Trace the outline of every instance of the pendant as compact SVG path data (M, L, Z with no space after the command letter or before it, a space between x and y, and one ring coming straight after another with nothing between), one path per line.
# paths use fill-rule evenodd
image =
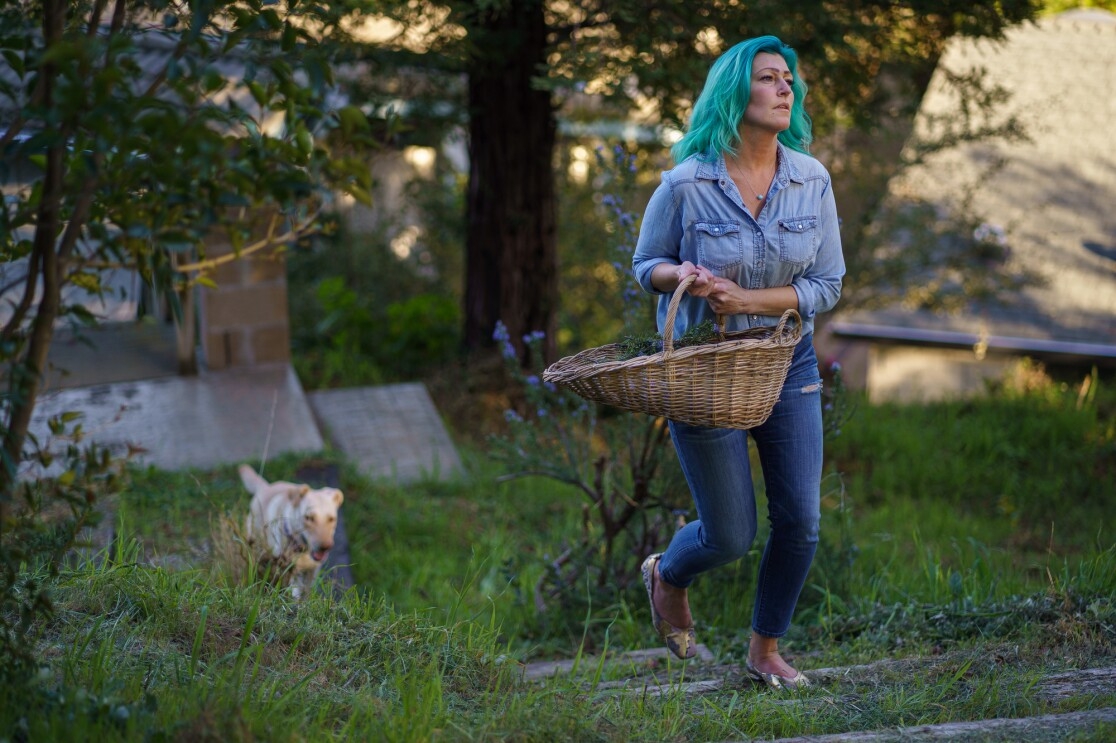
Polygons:
M765 195L763 194L757 194L756 197L757 200L762 201L765 197Z

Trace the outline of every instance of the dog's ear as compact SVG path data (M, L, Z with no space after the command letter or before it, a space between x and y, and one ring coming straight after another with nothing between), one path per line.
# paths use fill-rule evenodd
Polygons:
M297 505L305 496L310 490L310 486L303 484L290 488L288 491L288 497L293 504Z
M344 498L343 493L339 490L335 490L333 498L334 504L339 507L343 502Z

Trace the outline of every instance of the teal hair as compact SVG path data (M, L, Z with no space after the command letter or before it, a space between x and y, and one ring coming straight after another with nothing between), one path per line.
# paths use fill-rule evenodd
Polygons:
M759 53L779 54L786 62L793 78L791 87L794 94L789 128L778 135L779 141L789 148L808 154L812 136L811 120L804 108L807 87L798 74L796 52L776 37L769 35L746 40L735 45L717 59L709 71L705 85L694 106L688 132L670 149L675 162L681 162L695 153L704 160L714 160L723 150L735 156L740 139L738 127L749 102L753 59Z

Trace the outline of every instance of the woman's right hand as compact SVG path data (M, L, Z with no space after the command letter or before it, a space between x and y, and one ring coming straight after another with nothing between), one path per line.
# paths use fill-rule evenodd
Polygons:
M687 292L692 295L701 297L706 295L713 287L715 276L706 268L688 261L684 261L678 265L663 263L656 265L652 271L651 280L652 285L658 290L665 293L673 293L684 279L692 275L696 277L693 283L688 287Z
M676 268L677 281L676 286L686 278L692 275L696 277L692 284L687 289L687 293L696 297L705 297L714 287L715 275L708 269L700 265L695 265L689 261L685 261Z

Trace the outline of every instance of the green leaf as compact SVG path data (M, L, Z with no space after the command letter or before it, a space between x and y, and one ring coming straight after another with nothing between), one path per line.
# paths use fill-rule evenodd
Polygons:
M21 78L25 75L25 69L22 55L13 50L5 49L3 52L4 59L12 70Z
M369 131L370 127L367 117L359 107L350 105L340 108L337 113L342 132L347 136L351 136L355 131L365 132Z
M264 87L258 81L249 81L247 84L249 91L256 103L262 108L266 107L270 97Z

